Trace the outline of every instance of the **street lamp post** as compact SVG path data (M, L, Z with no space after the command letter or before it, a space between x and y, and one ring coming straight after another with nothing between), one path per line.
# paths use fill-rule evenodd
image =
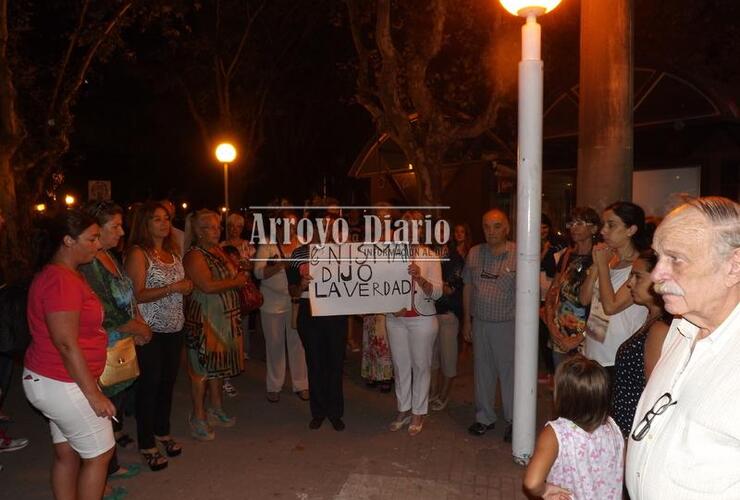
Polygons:
M516 16L526 17L526 23L522 28L522 59L519 63L518 80L518 131L516 240L517 248L515 330L515 371L512 450L515 463L527 464L534 450L536 433L538 317L540 297L539 290L541 204L542 188L542 132L543 110L543 65L540 52L540 26L537 22L537 16L547 13L559 4L561 0L500 0L505 9Z
M225 142L218 145L215 150L215 155L218 161L223 164L224 176L224 205L228 211L229 206L228 189L228 172L229 164L233 162L237 155L236 148L231 143Z

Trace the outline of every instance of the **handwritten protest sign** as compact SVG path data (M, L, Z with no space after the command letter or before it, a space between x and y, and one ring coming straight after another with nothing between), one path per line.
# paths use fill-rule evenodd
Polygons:
M309 295L313 316L383 313L395 312L410 306L412 288L411 279L408 273L409 257L409 246L402 243L347 243L340 244L310 245L310 264L309 269L312 280L309 286Z

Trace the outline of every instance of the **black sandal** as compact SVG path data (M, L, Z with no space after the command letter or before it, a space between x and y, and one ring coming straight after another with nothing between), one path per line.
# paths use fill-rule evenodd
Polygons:
M128 434L124 434L119 437L115 439L117 445L121 447L122 448L127 449L134 441Z
M168 462L164 456L158 451L152 452L140 451L140 453L146 462L151 471L158 471L164 469L168 466Z
M157 438L157 441L163 445L165 449L165 452L168 457L174 457L178 456L182 453L182 449L179 444L173 439L161 439Z

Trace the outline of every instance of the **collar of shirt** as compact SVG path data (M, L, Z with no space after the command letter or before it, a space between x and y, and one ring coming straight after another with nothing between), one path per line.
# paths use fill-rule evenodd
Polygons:
M708 349L714 353L719 352L730 336L728 330L730 330L729 326L740 320L740 304L738 304L728 316L711 334L704 338L696 340L696 344L703 349ZM699 334L701 328L684 318L680 318L677 327L677 332L685 338L693 342Z

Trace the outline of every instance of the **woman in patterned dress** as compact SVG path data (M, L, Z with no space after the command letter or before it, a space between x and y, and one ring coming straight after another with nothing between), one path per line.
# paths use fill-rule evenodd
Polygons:
M174 239L168 210L160 203L149 202L140 207L133 226L125 262L126 270L132 281L139 312L153 332L151 342L137 348L137 357L140 368L136 397L136 413L138 448L151 470L160 470L167 466L167 459L160 453L157 444L161 445L169 458L181 455L181 447L170 435L170 417L173 391L178 371L183 340L183 297L192 291L192 282L185 278L179 248Z
M375 314L362 316L363 324L361 368L361 376L371 388L378 385L381 392L386 393L391 392L393 375L393 363L387 333L384 314ZM382 220L389 219L393 216L390 203L380 202L375 204L375 215Z
M230 262L219 245L220 229L220 219L217 213L207 210L201 210L194 215L192 226L196 239L195 244L186 254L184 264L186 275L193 281L193 292L185 304L185 327L193 409L189 421L193 437L200 440L212 440L215 436L211 425L230 427L235 424L235 418L224 413L222 398L222 378L235 376L243 371L243 340L238 289L246 284L248 278L243 272L239 272ZM209 393L210 408L205 408L205 392Z
M133 337L136 344L143 345L151 340L151 330L137 313L131 280L122 271L117 258L113 255L112 250L117 247L124 233L121 207L110 201L93 202L85 207L85 211L94 217L101 228L100 244L101 248L92 262L80 266L79 270L102 304L104 312L103 326L108 336L108 347L114 346L118 341L127 337ZM134 379L107 387L102 387L102 391L116 406L117 422L113 421L114 436L118 445L124 448L134 441L123 430L124 413L122 409L127 398L133 395L132 387L136 379ZM115 450L107 471L111 479L132 477L138 473L140 466L120 466Z

